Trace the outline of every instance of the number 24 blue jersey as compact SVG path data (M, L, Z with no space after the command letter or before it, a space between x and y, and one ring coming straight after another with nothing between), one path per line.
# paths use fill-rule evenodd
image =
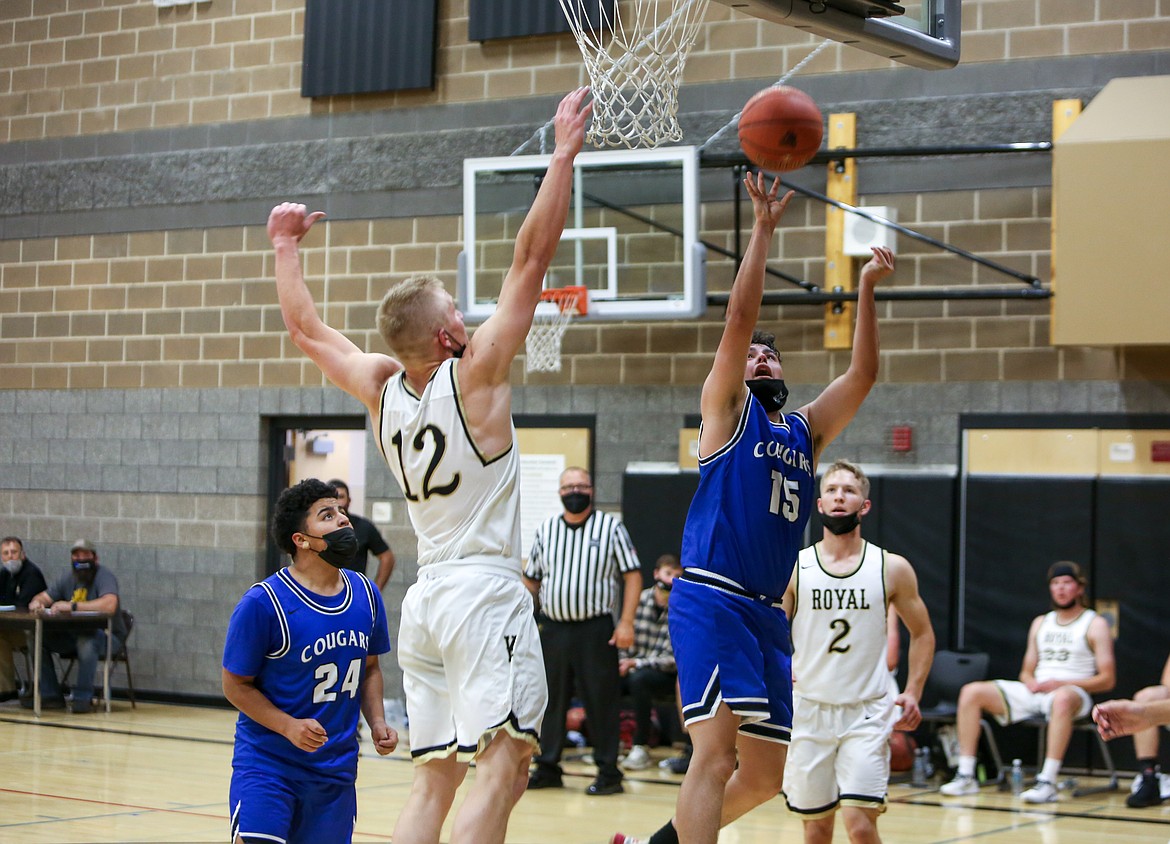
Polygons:
M255 677L255 686L279 709L298 719L313 718L321 724L328 736L325 745L313 753L300 750L283 737L240 713L237 722L233 767L267 770L284 775L303 775L307 770L327 780L352 783L356 778L358 750L357 726L360 715L360 684L364 677L366 657L390 651L390 640L384 606L379 592L364 575L342 569L343 589L335 596L320 596L299 585L286 567L249 589L234 610L228 628L222 667L235 675Z

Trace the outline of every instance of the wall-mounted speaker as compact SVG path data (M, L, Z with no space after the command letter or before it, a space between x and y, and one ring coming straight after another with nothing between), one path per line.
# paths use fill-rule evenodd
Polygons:
M843 247L844 254L852 256L870 256L872 247L883 246L895 251L897 231L853 212L845 212ZM860 209L872 215L897 223L897 208L882 206L862 207Z

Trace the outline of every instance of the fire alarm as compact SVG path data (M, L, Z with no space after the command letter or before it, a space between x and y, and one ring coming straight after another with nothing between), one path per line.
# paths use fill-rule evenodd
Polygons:
M895 452L908 452L912 450L913 445L912 428L907 425L902 425L898 426L893 426L891 430L891 449Z

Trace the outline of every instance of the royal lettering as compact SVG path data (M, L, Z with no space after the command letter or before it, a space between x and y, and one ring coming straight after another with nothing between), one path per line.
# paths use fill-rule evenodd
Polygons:
M812 610L867 610L871 608L865 593L865 588L849 588L829 589L813 588L811 592Z

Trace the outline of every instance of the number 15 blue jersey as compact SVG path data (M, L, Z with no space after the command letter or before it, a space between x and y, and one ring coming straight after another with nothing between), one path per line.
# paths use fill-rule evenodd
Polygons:
M302 779L307 771L319 779L347 783L355 783L359 745L357 731L360 714L360 688L367 656L389 652L390 642L384 606L379 592L363 574L341 569L343 589L335 596L320 596L299 585L286 567L250 588L237 605L229 623L222 666L233 674L254 678L255 686L274 706L297 719L315 718L327 732L326 744L313 753L300 750L287 739L239 713L232 767L257 769Z
M806 419L799 413L783 414L779 423L773 423L757 400L749 394L734 434L726 445L699 461L700 482L688 512L683 535L682 560L684 568L701 570L725 579L753 593L779 598L787 587L816 494L811 431Z

